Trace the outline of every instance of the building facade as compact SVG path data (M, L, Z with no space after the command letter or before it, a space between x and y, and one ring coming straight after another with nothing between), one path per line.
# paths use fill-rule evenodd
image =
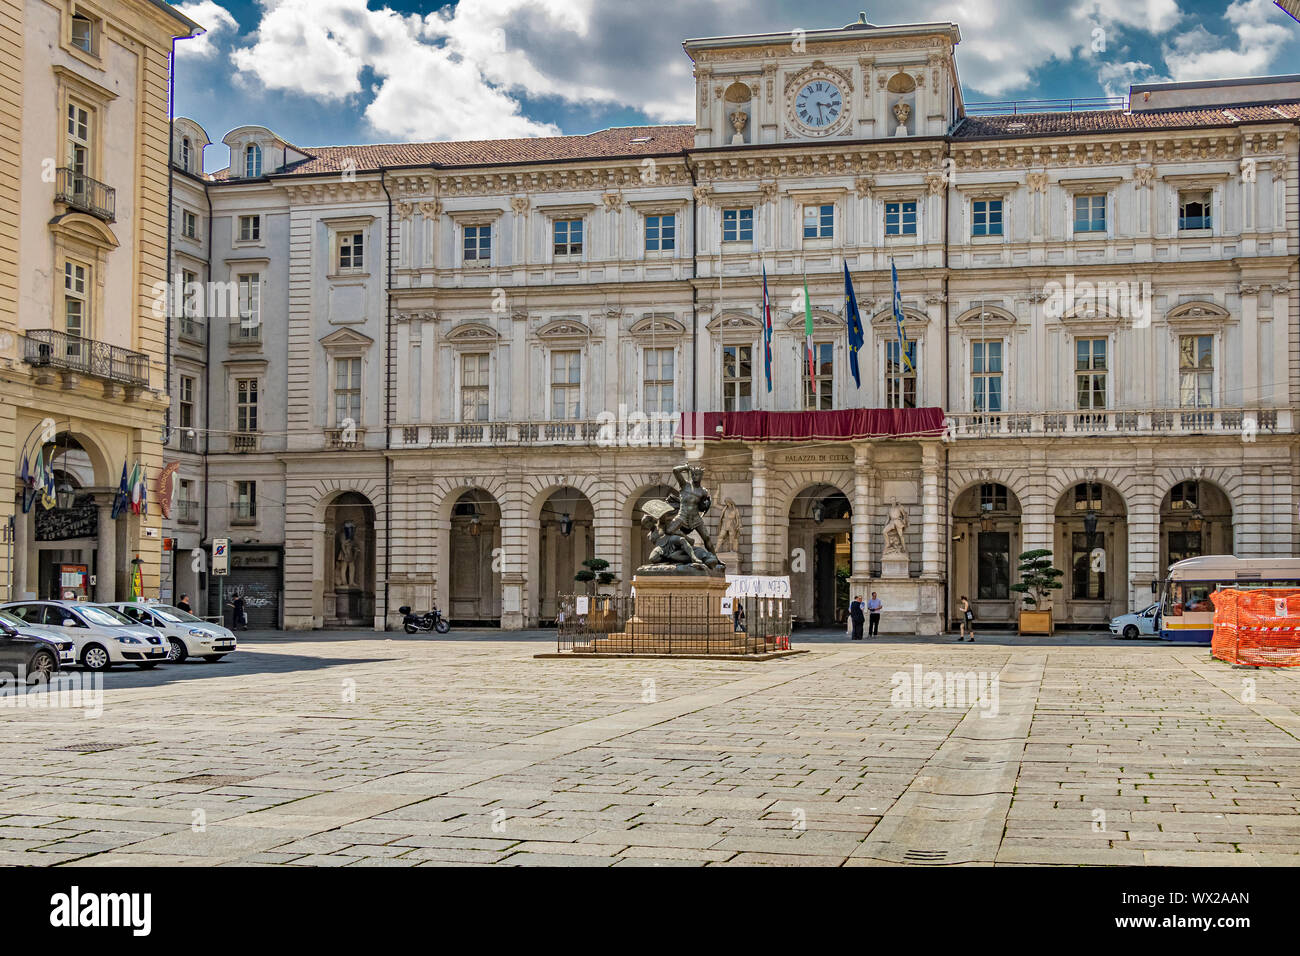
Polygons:
M6 77L5 105L0 114L0 225L5 255L0 257L0 457L14 481L0 509L5 535L0 560L0 592L5 600L69 595L107 601L127 596L132 571L139 568L147 593L159 587L162 545L158 492L167 404L167 312L156 300L165 284L168 204L169 79L173 39L191 36L199 28L165 3L148 0L96 3L68 0L5 0L1 5L0 58ZM112 508L124 464L147 478L147 505L114 518ZM23 480L39 463L56 493L47 509Z
M742 518L728 565L745 574L790 574L798 617L825 624L840 620L850 593L880 592L896 630L937 631L965 595L985 622L1014 620L1017 554L1045 547L1066 575L1053 609L1061 624L1091 625L1145 603L1167 563L1195 553L1293 554L1297 544L1297 206L1300 78L1134 87L1127 102L1091 111L990 113L964 105L956 66L956 24L876 26L860 22L841 29L686 41L697 81L696 122L546 139L377 146L295 147L261 126L228 133L231 167L209 178L178 170L176 194L208 227L175 257L226 290L222 315L205 315L205 348L176 356L193 374L195 451L175 429L167 452L195 484L196 519L167 533L198 548L230 536L237 566L222 587L248 588L268 622L295 628L393 624L397 606L438 606L454 620L523 628L550 621L586 557L607 559L625 591L648 549L638 525L640 502L665 492L683 455L703 462L720 516L729 501ZM860 348L851 344L844 298L847 269L865 327ZM212 587L180 555L175 574L196 590ZM894 410L864 432L853 409ZM176 121L197 151L208 138L195 123ZM892 268L897 270L902 322L894 320ZM773 330L765 334L764 276Z

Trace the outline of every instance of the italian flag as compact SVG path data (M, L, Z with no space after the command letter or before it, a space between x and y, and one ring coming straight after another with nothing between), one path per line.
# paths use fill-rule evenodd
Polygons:
M813 320L806 276L804 274L803 297L805 316L806 358L808 369L810 389L815 382L815 366L813 342Z

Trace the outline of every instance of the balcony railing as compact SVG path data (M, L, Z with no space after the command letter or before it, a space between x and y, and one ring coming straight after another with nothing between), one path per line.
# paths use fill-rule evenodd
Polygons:
M354 427L350 429L340 428L325 428L326 444L328 448L341 450L350 449L364 449L366 429Z
M957 440L999 437L1237 435L1248 441L1261 434L1291 433L1292 429L1292 414L1290 409L1249 409L1170 408L1157 410L1105 410L1020 413L951 413L947 416L949 437Z
M245 319L241 319L230 323L230 335L229 344L234 345L259 345L262 340L261 322L251 322Z
M176 505L176 520L182 524L198 524L200 515L200 502L192 500L179 500Z
M246 525L255 524L257 519L256 506L250 502L245 501L230 504L230 524L235 525Z
M619 447L671 447L676 444L680 421L679 416L664 417L641 421L585 420L531 422L473 422L438 424L409 424L392 426L391 436L392 446L412 448L473 446L552 446L557 445Z
M24 341L24 362L37 368L53 368L87 375L109 381L132 386L149 387L149 356L102 342L48 329L27 331L22 337Z
M178 335L181 340L204 346L206 340L206 324L204 320L187 316L182 316L177 319L178 327Z
M230 435L230 451L237 453L257 452L259 446L260 432L237 432Z
M115 218L115 190L69 167L63 167L56 170L56 184L55 201L66 204L71 208L88 214L107 222L113 222Z

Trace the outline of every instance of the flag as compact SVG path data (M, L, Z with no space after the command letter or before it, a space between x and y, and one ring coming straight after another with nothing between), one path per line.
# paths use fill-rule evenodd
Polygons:
M864 332L858 308L854 291L851 284L850 274L845 260L844 264L845 292L846 300L845 311L848 328L849 360L851 373L855 381L855 386L860 388L860 372L858 358L858 353L864 343Z
M118 519L127 506L129 501L129 492L126 460L124 459L121 478L119 487L112 504L111 517L114 520Z
M142 565L138 557L133 563L130 587L132 600L139 600L143 599Z
M893 312L896 323L899 345L900 365L907 371L914 371L903 324L904 320L901 296L898 285L898 277L896 267L891 257L891 269L893 292Z
M55 492L54 475L52 465L52 453L48 462L43 459L43 448L38 454L38 484L40 492L40 502L43 509L48 510L53 509L57 503Z
M140 467L138 461L133 467L129 483L130 491L130 508L132 514L140 514Z
M812 388L815 382L815 368L813 344L813 321L806 277L805 273L803 291L805 319L806 352L809 377L809 387Z
M22 509L24 513L30 512L36 498L35 481L29 466L29 455L24 452L21 476L23 486Z
M762 302L764 346L764 366L766 382L766 390L770 393L772 389L771 360L772 320L770 302L764 262L763 267L763 281Z

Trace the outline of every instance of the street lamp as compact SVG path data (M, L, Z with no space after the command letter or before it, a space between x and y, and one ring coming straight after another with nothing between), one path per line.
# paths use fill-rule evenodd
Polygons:
M991 513L991 508L987 507L982 507L979 519L979 523L981 531L987 532L992 530L994 524L994 520Z
M76 497L75 490L71 484L65 479L56 486L56 505L61 510L71 510L74 506Z
M825 510L823 502L820 499L814 502L811 511L811 516L815 523L820 524L825 520Z
M1094 509L1089 508L1083 519L1084 530L1087 537L1088 547L1091 550L1098 522L1098 514Z
M471 515L469 523L469 533L476 537L480 535L481 529L481 516L475 507L475 512Z
M570 513L564 512L560 518L559 523L561 534L567 537L572 533L574 523Z

